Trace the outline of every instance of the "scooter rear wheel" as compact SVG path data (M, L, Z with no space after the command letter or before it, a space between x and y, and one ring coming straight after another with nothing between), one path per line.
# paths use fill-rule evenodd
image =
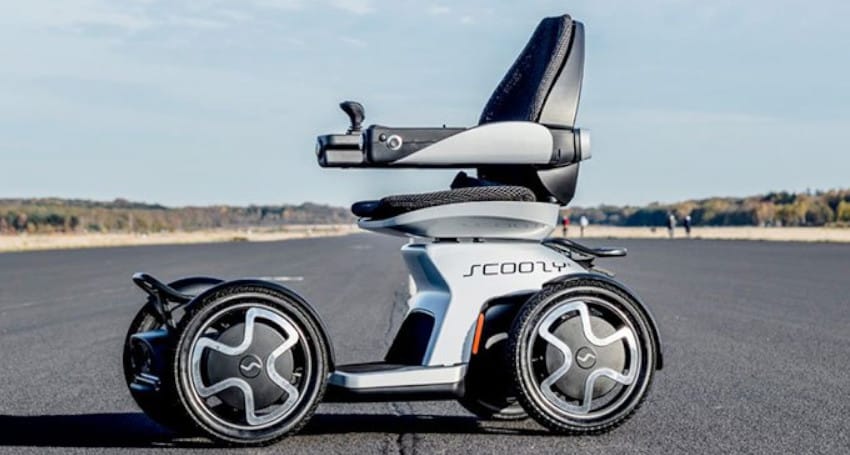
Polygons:
M139 311L129 327L125 340L123 352L123 367L125 380L131 395L137 405L146 415L157 423L177 433L190 433L194 427L180 407L176 405L176 395L170 375L157 371L153 371L156 360L151 358L151 353L141 346L131 340L134 334L159 331L165 332L165 327L159 320L151 303L147 303ZM141 380L140 375L145 375L153 381L158 381L157 385Z
M465 395L458 400L463 407L483 420L500 420L507 421L524 419L529 416L519 403L507 357L508 334L514 313L502 311L492 317L488 318L484 325L478 349L471 357L465 380Z
M124 344L122 360L125 380L132 397L141 410L149 417L159 424L179 433L187 434L194 432L194 425L177 404L176 393L171 375L166 372L169 363L168 355L172 349L173 340L165 323L154 306L153 302L148 300L137 313L128 328ZM169 283L170 287L189 295L197 295L202 291L221 282L219 279L204 277L191 277ZM147 342L141 343L133 338L139 335L145 335ZM180 317L185 313L179 310L169 314L173 317Z
M319 324L305 308L306 304L293 294L258 285L235 284L226 286L195 304L177 330L179 337L173 357L173 372L179 402L198 427L210 438L230 444L247 445L265 445L298 431L313 414L324 393L329 367L329 350Z

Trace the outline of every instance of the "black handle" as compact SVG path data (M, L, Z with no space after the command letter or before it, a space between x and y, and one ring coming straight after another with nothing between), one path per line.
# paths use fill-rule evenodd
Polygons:
M340 107L348 116L350 120L350 126L348 132L349 134L356 133L361 131L362 123L365 118L365 112L363 107L360 103L353 101L345 101L340 103Z

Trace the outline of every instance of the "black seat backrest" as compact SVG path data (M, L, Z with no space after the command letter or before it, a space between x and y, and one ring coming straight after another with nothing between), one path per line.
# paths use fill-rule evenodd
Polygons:
M514 120L547 123L565 127L572 127L575 119L581 82L581 64L569 71L561 71L570 56L575 60L583 60L583 49L579 50L582 55L570 55L574 32L576 24L567 14L559 17L544 18L537 27L526 46L495 90L484 109L480 118L480 124L498 121ZM571 97L565 97L565 91L577 92Z
M567 15L544 18L535 30L528 43L491 96L480 118L480 124L501 121L526 121L537 122L553 128L573 128L577 114L583 73L584 49L584 32L582 24L573 20ZM577 180L578 164L568 166L542 170L528 166L487 166L478 169L479 177L506 184L525 186L533 190L540 200L568 203L573 197Z

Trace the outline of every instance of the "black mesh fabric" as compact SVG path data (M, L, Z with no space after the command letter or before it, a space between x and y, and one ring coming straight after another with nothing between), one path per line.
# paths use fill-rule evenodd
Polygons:
M378 201L364 201L355 203L352 207L352 212L357 216L378 219L390 217L415 210L449 204L468 202L497 201L521 201L532 202L536 200L534 193L526 188L518 186L481 186L426 193L388 196Z
M573 23L569 15L544 18L535 30L530 40L491 96L480 117L480 124L499 121L538 121L545 102L558 75L560 69L569 52Z
M574 24L569 15L544 18L535 30L526 46L492 94L480 117L479 124L501 121L525 121L538 122L545 103L570 52ZM507 185L522 185L535 193L540 201L567 203L571 199L575 189L578 164L562 168L541 171L533 166L481 166L477 169L479 178ZM541 173L558 174L563 182L556 185L565 187L559 192L560 198L555 198L547 185L541 181Z

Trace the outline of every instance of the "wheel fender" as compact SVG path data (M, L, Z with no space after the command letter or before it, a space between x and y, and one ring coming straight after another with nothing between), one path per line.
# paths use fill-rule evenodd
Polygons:
M595 273L576 273L574 274L562 275L546 282L544 286L557 283L565 283L571 281L586 279L592 279L602 281L617 288L629 296L637 303L640 310L649 322L650 331L656 346L656 355L657 359L656 366L656 370L661 370L663 366L662 344L656 320L649 308L637 294L620 282L608 276Z
M168 286L185 294L192 295L197 295L216 285L224 282L224 280L218 278L203 276L194 276L190 277L185 277L168 283Z
M333 371L335 363L334 348L328 335L327 329L322 319L309 303L295 291L285 286L272 282L256 279L238 279L229 281L220 281L219 283L208 288L193 298L187 305L191 305L202 300L224 288L232 286L250 286L261 287L282 293L292 300L292 302L298 305L307 315L313 319L319 329L320 335L328 348L329 371Z

